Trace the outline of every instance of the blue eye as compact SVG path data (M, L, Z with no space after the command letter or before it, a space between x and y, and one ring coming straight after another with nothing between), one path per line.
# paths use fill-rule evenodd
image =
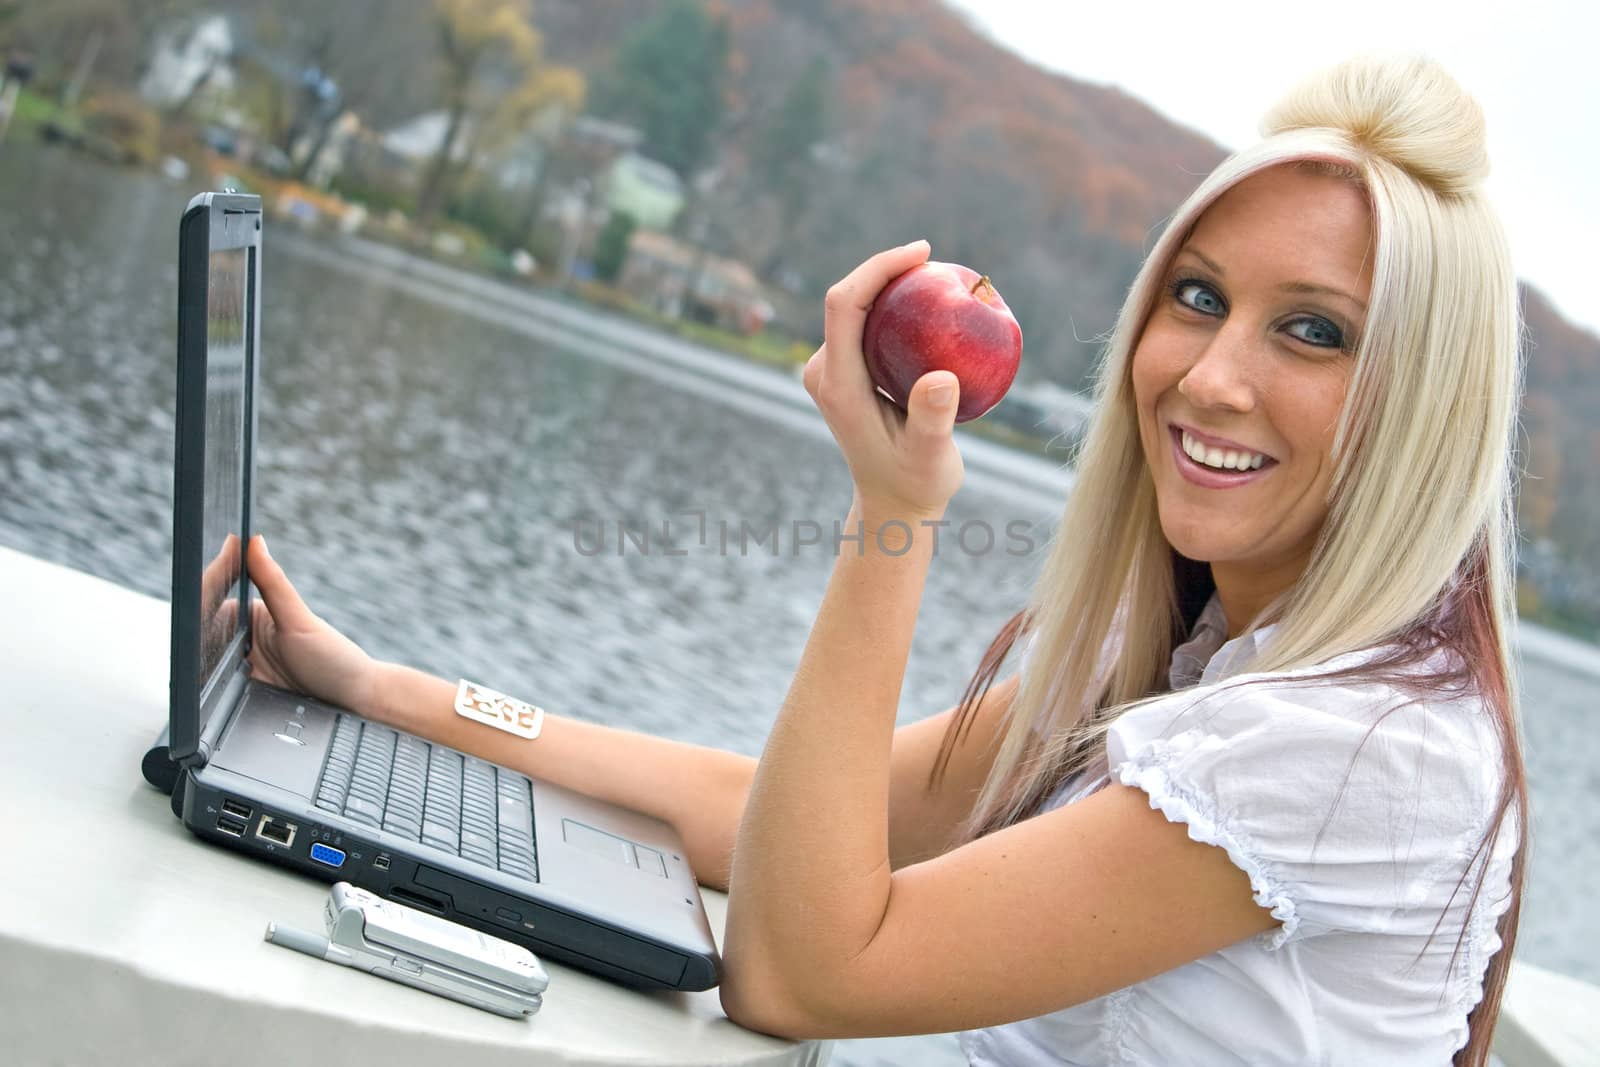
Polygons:
M1190 278L1183 278L1175 282L1171 287L1172 296L1180 303L1204 313L1211 314L1222 310L1221 302L1211 288L1198 280ZM1216 306L1214 310L1192 304L1182 298L1179 294L1190 287L1194 287L1199 289L1210 297Z
M1194 278L1180 278L1171 284L1169 288L1172 297L1185 307L1210 316L1225 312L1225 308L1215 291L1209 284ZM1308 336L1297 333L1290 333L1296 339L1314 347L1341 350L1345 348L1343 335L1338 327L1321 318L1299 318L1290 323L1290 327L1309 327ZM1193 304L1180 295L1190 288L1197 290L1200 295ZM1209 306L1204 302L1209 300Z
M1308 326L1313 334L1320 332L1325 339L1320 341L1311 336L1303 337L1296 335L1300 339L1317 347L1338 348L1344 348L1343 336L1338 328L1322 319L1312 318L1303 318L1294 321L1290 326Z

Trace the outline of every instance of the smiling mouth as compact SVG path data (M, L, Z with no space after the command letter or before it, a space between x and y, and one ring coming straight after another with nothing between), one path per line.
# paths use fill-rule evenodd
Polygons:
M1169 425L1169 434L1173 442L1174 460L1179 472L1188 482L1208 488L1229 488L1249 483L1266 475L1279 462L1268 455L1235 448L1221 448L1204 443L1185 430L1175 425Z
M1267 455L1234 448L1221 448L1204 443L1186 430L1174 427L1179 432L1180 446L1186 455L1197 463L1215 470L1249 470L1258 469L1271 459Z

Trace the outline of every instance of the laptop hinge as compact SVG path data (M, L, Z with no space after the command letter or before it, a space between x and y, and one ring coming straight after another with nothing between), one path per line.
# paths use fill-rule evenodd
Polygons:
M207 765L213 752L230 723L244 703L249 681L249 666L242 659L227 682L213 712L209 717L199 739L197 753L183 762L184 766L198 769Z
M229 679L198 741L197 751L184 759L173 760L170 750L170 723L164 727L141 760L141 771L148 782L166 794L173 794L183 769L200 769L207 765L212 751L241 705L248 686L249 666L242 663Z

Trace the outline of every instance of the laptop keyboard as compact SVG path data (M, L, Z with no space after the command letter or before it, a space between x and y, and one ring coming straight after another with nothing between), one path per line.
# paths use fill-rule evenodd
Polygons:
M537 855L533 832L531 790L527 777L352 715L340 713L315 801L318 808L342 814L352 821L436 848L502 872L538 880Z

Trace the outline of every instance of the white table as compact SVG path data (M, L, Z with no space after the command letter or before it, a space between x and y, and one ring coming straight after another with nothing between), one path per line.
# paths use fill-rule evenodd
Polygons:
M819 1065L827 1062L829 1042L786 1042L742 1029L724 1017L716 993L640 993L552 962L543 1008L529 1020L513 1021L268 944L261 939L268 920L319 930L326 885L202 843L171 814L168 798L142 780L138 762L167 717L169 605L94 578L0 547L0 723L4 724L0 802L5 847L0 890L0 1061L10 1065L279 1065L305 1063L505 1067L550 1064ZM726 898L708 890L705 903L720 938Z

